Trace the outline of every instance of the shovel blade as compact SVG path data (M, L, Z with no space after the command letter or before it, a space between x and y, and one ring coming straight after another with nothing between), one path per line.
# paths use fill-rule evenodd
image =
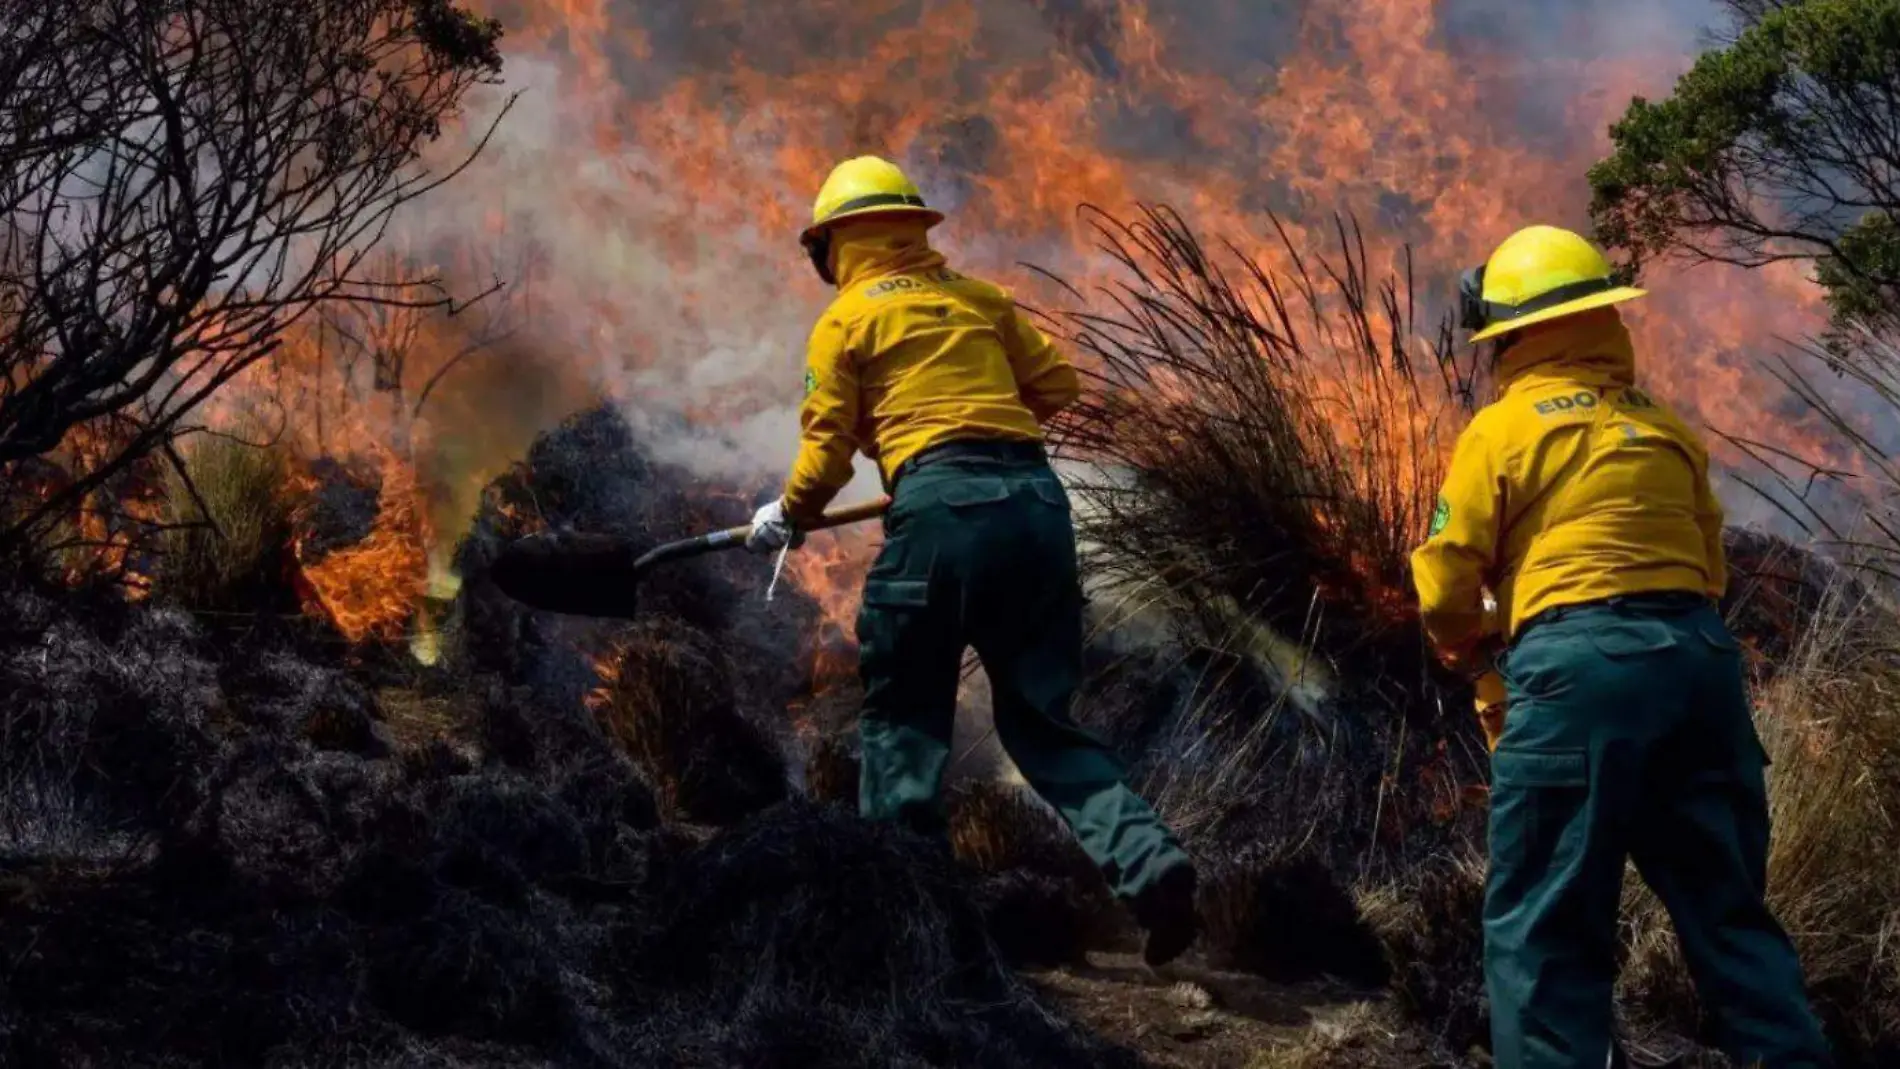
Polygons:
M633 544L626 539L608 535L567 531L543 531L517 540L505 547L489 572L497 587L511 598L536 609L563 614L629 619L636 614L638 575L633 566L638 554Z

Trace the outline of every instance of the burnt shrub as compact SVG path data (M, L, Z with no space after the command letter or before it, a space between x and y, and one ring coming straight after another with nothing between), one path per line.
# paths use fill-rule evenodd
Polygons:
M807 796L817 801L836 804L855 811L859 803L861 767L854 731L836 731L823 734L813 743L805 765L805 787Z
M1489 1044L1489 1013L1484 984L1482 915L1484 888L1484 861L1479 854L1447 855L1419 865L1393 884L1361 894L1361 910L1383 946L1391 968L1390 988L1401 1011L1430 1028L1452 1051Z
M1385 984L1389 975L1379 942L1360 917L1354 898L1321 861L1310 856L1280 857L1267 850L1248 851L1203 868L1199 900L1204 923L1203 944L1212 965L1249 971L1273 980L1288 982L1331 976L1364 985Z
M738 711L731 663L713 637L670 621L641 621L621 636L592 704L602 729L653 781L664 804L692 821L726 824L784 799L789 791L785 761L775 738Z
M1025 965L1054 965L1081 961L1086 950L1112 947L1130 935L1126 917L1114 901L1104 880L1059 816L1024 788L1003 782L975 780L959 785L947 798L950 843L956 859L980 871L977 896L993 937L1010 961Z
M668 1038L706 1064L857 1066L917 1065L1054 1066L1134 1065L1133 1056L1086 1037L1042 1008L1004 965L960 869L939 846L891 825L866 823L832 806L794 800L756 815L683 858L668 873L654 925L623 928L614 947L630 989L671 1008L668 1015L694 1013Z

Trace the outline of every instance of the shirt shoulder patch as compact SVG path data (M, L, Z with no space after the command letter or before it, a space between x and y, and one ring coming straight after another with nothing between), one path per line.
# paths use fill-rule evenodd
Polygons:
M1603 402L1596 390L1585 387L1562 387L1530 402L1533 409L1541 417L1571 416L1590 413Z
M1452 512L1451 506L1448 500L1441 494L1438 499L1430 521L1428 537L1434 537L1441 533L1449 524Z

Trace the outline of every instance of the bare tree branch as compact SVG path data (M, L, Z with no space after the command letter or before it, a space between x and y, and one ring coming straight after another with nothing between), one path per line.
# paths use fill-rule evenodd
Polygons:
M474 86L495 81L499 27L439 0L0 0L0 544L28 540L139 458L164 447L191 409L276 348L286 330L314 308L334 302L430 310L460 307L438 280L380 278L372 254L397 209L456 177L486 144L491 125L471 151L440 165L424 154ZM7 474L13 464L53 451L75 428L138 407L139 419L115 451L45 498L21 503Z

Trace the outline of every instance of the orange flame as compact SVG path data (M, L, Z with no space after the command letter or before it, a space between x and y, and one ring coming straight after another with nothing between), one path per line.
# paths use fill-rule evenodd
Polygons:
M743 0L704 0L683 20L663 16L651 5L610 0L496 0L516 78L534 84L541 110L502 137L457 190L480 210L417 223L423 233L472 226L552 250L534 263L535 330L574 373L632 406L664 405L694 421L730 427L796 404L799 342L827 296L804 268L792 240L825 170L844 155L873 150L911 165L952 220L937 233L959 263L1014 285L1035 305L1059 299L1016 263L1035 260L1087 285L1107 276L1075 207L1085 201L1123 212L1139 199L1175 203L1199 229L1271 267L1285 267L1267 211L1285 218L1296 241L1315 248L1330 240L1330 212L1353 210L1376 236L1415 247L1428 308L1436 286L1525 222L1584 223L1584 168L1607 148L1605 129L1633 94L1659 96L1688 64L1696 27L1636 36L1603 54L1526 58L1487 39L1450 40L1435 0L1317 0L1288 11L1235 2L1194 5L1193 19L1141 0L1026 5L956 0L923 3L812 1L763 19ZM1775 418L1776 394L1735 387L1770 333L1797 334L1817 306L1812 286L1796 276L1705 270L1651 279L1658 295L1632 316L1652 380L1693 416L1736 427ZM868 535L793 554L790 575L825 606L821 651L850 633ZM751 458L773 477L790 458L795 429L783 418L779 444ZM1558 87L1535 123L1512 121L1524 89ZM1232 44L1251 35L1274 44L1271 62ZM1576 38L1593 40L1587 15L1546 15L1576 20ZM1796 450L1824 448L1810 436Z
M532 89L483 158L446 193L399 219L398 232L456 277L485 280L491 242L521 251L506 275L523 296L510 358L453 377L406 439L410 452L387 463L376 545L317 573L330 581L324 607L374 634L420 593L417 577L464 528L483 483L556 417L603 396L639 410L678 414L695 427L745 428L744 460L753 474L776 479L792 455L802 336L829 296L805 268L794 240L809 198L835 159L870 150L905 162L952 217L937 235L960 265L1012 285L1034 306L1069 302L1017 264L1043 263L1087 288L1109 273L1075 207L1086 202L1124 213L1139 199L1176 204L1199 230L1272 268L1286 268L1268 212L1285 219L1297 243L1317 248L1329 241L1332 210L1354 211L1387 252L1412 244L1427 309L1449 302L1433 289L1528 221L1584 225L1584 168L1607 148L1606 128L1632 95L1660 96L1690 60L1693 32L1635 35L1608 54L1527 58L1488 39L1452 42L1436 0L1318 0L1294 7L1225 2L1183 6L1119 0L1030 5L979 0L810 0L763 17L744 0L701 0L683 17L634 0L491 0L507 27L508 77ZM1652 299L1630 308L1648 378L1690 415L1728 427L1784 426L1794 452L1824 456L1824 440L1779 414L1786 397L1748 367L1772 336L1801 334L1820 307L1814 287L1793 268L1748 274L1719 269L1655 273ZM787 571L824 607L815 678L839 679L872 533L853 530L791 555ZM442 316L419 324L416 373L427 377L459 350L460 325ZM275 368L321 398L325 366L309 337L293 344ZM373 419L326 432L316 451L361 453L392 430ZM1554 103L1527 122L1512 117L1531 88L1549 90ZM1587 40L1592 16L1542 5Z
M337 549L312 562L305 559L305 538L299 535L293 545L308 592L306 611L320 611L353 643L373 637L399 638L427 589L428 563L417 513L413 473L384 449L377 448L383 480L378 499L378 514L370 533L358 543ZM305 476L305 491L314 487Z

